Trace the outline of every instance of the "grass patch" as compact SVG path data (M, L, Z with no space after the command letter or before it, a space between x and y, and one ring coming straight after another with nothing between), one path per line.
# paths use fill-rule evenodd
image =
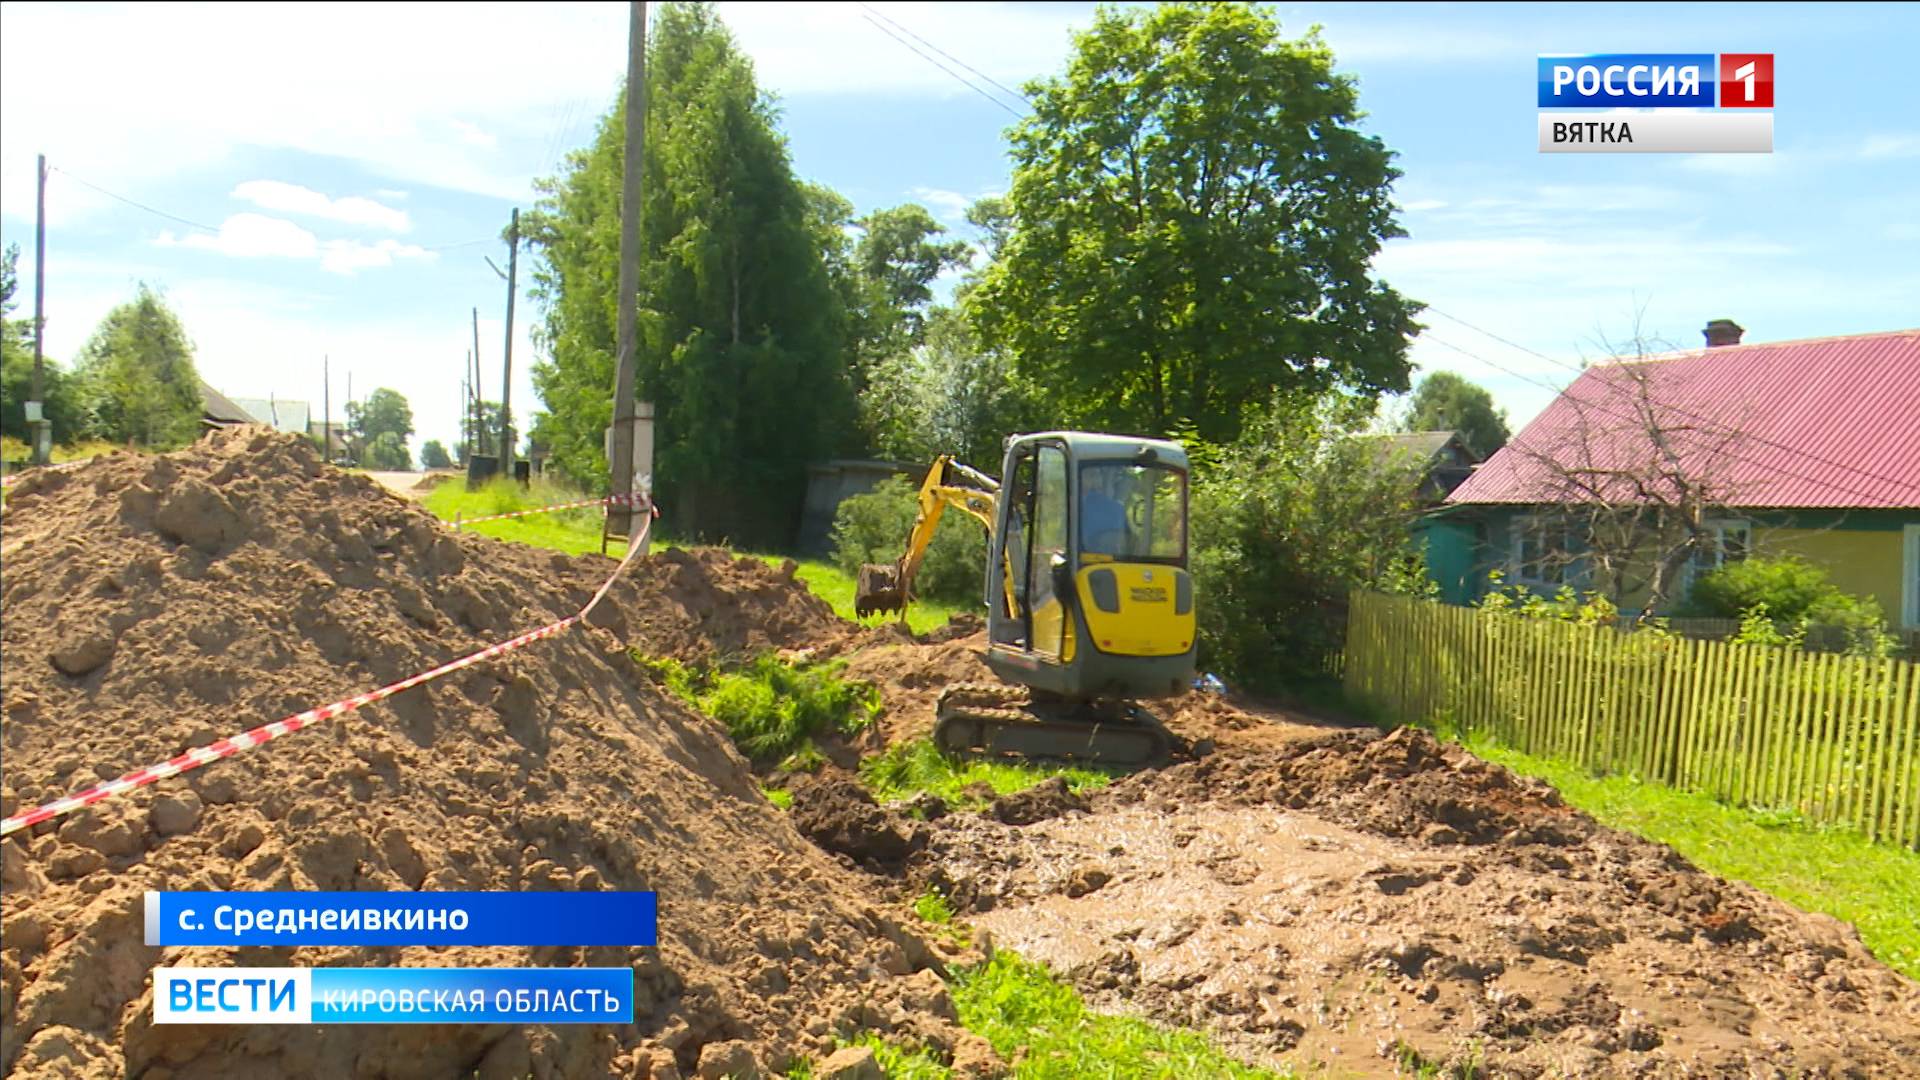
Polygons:
M814 559L795 559L797 566L795 577L817 596L826 601L841 618L872 626L895 618L899 615L871 616L863 620L856 616L854 602L856 587L855 578L834 564ZM908 627L915 634L925 633L945 625L953 615L965 612L973 614L980 605L955 605L933 600L917 599L910 604L906 614ZM750 557L758 558L777 568L788 556L754 553Z
M1222 1053L1200 1032L1167 1028L1139 1019L1089 1012L1079 994L1039 966L1002 950L987 963L955 974L948 985L962 1026L986 1039L1007 1062L1021 1057L1009 1074L1017 1080L1110 1080L1117 1077L1169 1080L1204 1077L1232 1080L1285 1080L1290 1074L1249 1066ZM838 1044L869 1047L887 1077L911 1080L948 1080L952 1071L924 1049L896 1045L870 1033ZM788 1071L789 1080L813 1080L812 1063L801 1062Z
M1024 1047L1027 1053L1012 1074L1024 1080L1072 1080L1121 1076L1151 1078L1222 1077L1237 1080L1262 1080L1286 1075L1246 1065L1220 1052L1199 1032L1166 1028L1138 1019L1097 1014L1088 1010L1077 992L1052 977L1045 968L1000 951L987 964L957 974L949 987L963 1026L987 1039L1001 1056L1010 1061Z
M1853 831L1804 823L1793 813L1738 809L1706 797L1623 776L1595 777L1580 767L1507 749L1482 740L1472 740L1468 747L1481 757L1553 784L1567 801L1607 824L1669 845L1704 870L1750 884L1803 909L1828 914L1856 926L1874 955L1911 978L1920 976L1920 852L1870 842Z
M944 895L936 889L930 888L913 902L912 908L916 915L924 921L934 925L943 926L950 925L954 918L954 913L950 904Z
M861 778L877 799L885 803L909 798L927 791L961 808L984 804L984 800L963 795L963 789L984 781L998 797L1023 791L1057 775L1066 777L1069 789L1077 793L1103 786L1120 774L1109 770L1028 763L1009 763L972 760L957 762L940 753L930 740L921 739L891 747L883 753L866 759L860 765Z
M505 478L497 478L471 492L459 477L441 483L421 504L438 518L448 522L511 512L593 497L548 481L537 481L525 488ZM603 511L598 507L585 507L501 521L489 522L462 528L484 536L575 554L600 551ZM617 558L626 554L626 542L616 539L607 545L607 554ZM655 543L653 551L663 546Z
M816 665L790 664L768 652L735 669L700 668L668 658L635 657L661 685L725 727L741 751L758 764L780 763L791 771L812 771L824 760L812 743L814 737L831 733L852 736L872 724L883 706L878 689L867 683L841 679L838 674L843 665L837 662Z
M792 793L784 789L771 787L762 787L762 792L769 802L783 810L791 809L793 798Z

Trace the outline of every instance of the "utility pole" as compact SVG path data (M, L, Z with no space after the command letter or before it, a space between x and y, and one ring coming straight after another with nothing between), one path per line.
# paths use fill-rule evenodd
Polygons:
M488 435L484 428L484 415L480 376L481 366L480 342L477 318L477 306L472 311L473 340L471 388L472 398L470 409L474 433L470 454L484 454Z
M502 385L502 396L499 455L503 475L513 479L514 440L510 406L512 338L517 274L518 210L516 206L512 212L509 234L510 245Z
M329 464L333 464L333 456L331 452L332 430L330 407L330 357L323 353L323 404L322 453L323 461Z
M635 491L637 287L640 237L645 109L645 64L646 4L641 0L631 0L630 11L629 69L627 74L621 215L616 378L613 399L613 426L610 441L611 490L615 496L632 496ZM608 508L606 530L608 535L631 536L631 508L622 498Z
M33 426L31 462L44 466L49 461L51 445L51 422L44 414L44 359L45 203L47 172L46 156L42 153L38 158L35 264L34 359L28 419Z

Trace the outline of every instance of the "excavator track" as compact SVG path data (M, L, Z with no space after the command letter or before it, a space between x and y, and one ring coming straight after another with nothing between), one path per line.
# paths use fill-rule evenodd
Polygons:
M939 697L934 739L939 750L958 757L1049 759L1122 768L1138 768L1164 763L1170 755L1172 740L1165 729L1153 715L1131 703L1034 698L1026 689L988 683L960 683L949 686Z

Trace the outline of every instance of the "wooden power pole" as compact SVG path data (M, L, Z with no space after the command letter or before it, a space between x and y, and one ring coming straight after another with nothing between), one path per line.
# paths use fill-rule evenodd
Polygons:
M629 65L625 102L625 134L618 287L617 364L613 403L613 426L609 443L612 493L618 497L635 494L637 300L646 94L645 54L646 4L641 0L631 0L630 11ZM631 508L618 499L607 511L607 533L631 537Z
M322 436L322 458L325 463L333 464L333 456L331 452L332 430L330 407L330 357L323 353L323 413Z
M503 475L513 479L514 438L510 408L512 343L517 270L518 224L518 207L512 210L509 234L510 244L502 384L502 394L499 455Z
M484 415L480 376L481 366L480 342L477 318L477 306L472 311L473 345L471 386L472 390L471 417L475 433L469 454L485 454L488 434L484 429Z
M44 415L44 358L45 206L47 171L46 157L42 153L38 156L35 261L34 359L29 399L34 405L32 412L40 412L39 416L30 416L32 431L31 461L38 466L49 462L51 445L50 419Z

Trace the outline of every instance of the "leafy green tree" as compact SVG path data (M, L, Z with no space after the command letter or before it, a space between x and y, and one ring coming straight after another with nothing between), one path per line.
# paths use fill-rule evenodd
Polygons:
M1369 275L1369 264L1387 238L1403 235L1393 217L1391 151L1358 129L1357 90L1316 35L1286 41L1269 12L1247 5L1179 3L1143 10L1101 9L1076 44L1065 75L1028 85L1034 113L1011 130L1014 178L1007 199L1016 225L982 284L977 309L989 341L1012 348L1023 374L1056 395L1061 423L1161 434L1186 417L1211 441L1232 441L1247 411L1279 389L1319 393L1341 387L1366 397L1407 388L1407 348L1418 306Z
M965 213L966 221L979 232L981 245L989 260L996 259L1010 237L1014 226L1013 212L1005 196L987 196L976 201L968 207Z
M1291 395L1251 418L1240 440L1230 446L1188 445L1205 468L1196 471L1190 521L1202 664L1234 681L1265 692L1321 675L1325 658L1342 647L1348 593L1362 585L1421 593L1420 555L1407 530L1417 511L1410 472L1381 468L1365 440L1354 438L1372 414L1371 402L1353 397Z
M453 460L445 446L438 440L429 440L423 446L420 454L422 467L428 469L441 469L453 467Z
M25 402L31 399L33 367L31 319L14 319L10 317L16 304L18 245L9 245L0 256L0 431L29 443L33 434L25 419ZM43 414L51 422L54 441L67 445L85 434L86 415L79 389L72 377L49 357L43 359Z
M655 405L655 490L685 535L768 544L787 543L798 518L807 463L852 448L859 442L842 301L827 270L818 195L795 179L772 104L755 86L752 67L709 4L663 4L649 39L648 110L639 302L638 394ZM533 427L561 470L583 484L605 485L604 432L611 420L616 327L623 102L604 118L592 147L572 155L561 177L541 182L542 200L526 225L540 256L534 279L545 319L538 338L552 359L534 366L534 381L545 408Z
M95 433L108 440L154 448L172 448L189 442L197 435L204 406L200 381L192 358L193 348L179 320L154 291L142 283L135 299L110 310L82 351L76 373Z
M1004 441L1009 434L1042 427L1041 391L1023 382L1005 351L984 345L959 307L936 307L928 317L923 345L877 364L861 403L866 428L873 433L875 451L884 456L918 463L940 453L949 453L990 472L997 471Z
M394 434L404 449L405 440L413 433L413 419L409 403L399 392L386 388L375 389L363 402L347 402L348 429L353 439L369 446L383 434Z
M879 302L898 319L908 340L917 345L922 339L926 309L932 302L931 282L948 268L964 265L971 256L971 247L962 241L939 242L935 238L947 232L924 207L912 203L867 214L856 223L863 232L855 248L857 270L873 285Z
M366 468L385 471L407 471L411 469L411 458L403 437L391 430L384 430L374 436L367 445L363 458Z
M1484 388L1453 372L1437 371L1424 376L1413 394L1409 409L1398 425L1402 431L1457 431L1467 446L1484 459L1503 446L1510 437L1505 412L1496 408L1490 393Z

